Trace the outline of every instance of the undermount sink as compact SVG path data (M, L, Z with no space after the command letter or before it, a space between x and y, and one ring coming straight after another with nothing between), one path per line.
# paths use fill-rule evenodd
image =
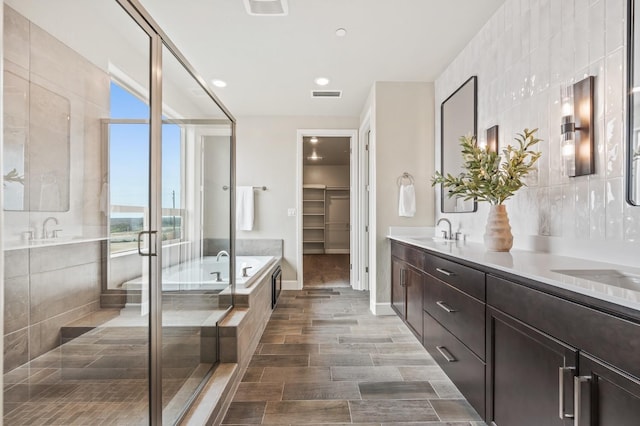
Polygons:
M550 271L565 275L597 282L635 291L640 291L640 275L636 275L612 269L596 269L592 270L552 270Z

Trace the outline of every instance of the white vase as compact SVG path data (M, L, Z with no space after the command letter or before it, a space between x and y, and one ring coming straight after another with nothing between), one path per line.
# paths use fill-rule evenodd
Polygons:
M507 252L513 247L513 238L505 205L491 205L488 217L484 238L485 246L488 251L499 252Z

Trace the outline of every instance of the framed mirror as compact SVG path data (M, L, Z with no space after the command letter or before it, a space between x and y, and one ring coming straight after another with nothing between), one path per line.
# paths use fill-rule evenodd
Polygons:
M441 104L441 171L443 175L451 174L455 176L463 171L463 162L460 144L460 137L468 135L477 136L477 77L473 76L465 82ZM441 186L441 212L446 213L452 213L473 212L477 210L477 203L474 199L465 201L462 197L449 197L449 190Z
M640 60L640 31L637 31L638 18L638 12L640 12L640 0L628 0L628 15L627 23L628 27L627 52L627 69L628 73L627 78L627 144L627 171L626 175L627 187L627 199L630 204L636 206L640 206L640 66L636 66L635 61L636 56Z

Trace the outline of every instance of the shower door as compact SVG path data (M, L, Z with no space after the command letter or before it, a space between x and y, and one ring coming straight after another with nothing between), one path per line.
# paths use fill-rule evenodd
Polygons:
M233 252L230 219L232 190L232 123L207 90L203 88L179 55L169 45L164 45L161 52L163 76L162 83L162 114L161 205L158 234L162 244L159 260L161 264L161 316L162 362L161 373L163 400L162 423L168 425L178 422L219 359L218 324L231 307L233 294L232 279Z
M143 20L137 22L116 1L88 2L77 0L50 2L11 0L4 2L4 54L5 74L4 133L13 163L3 167L15 170L11 200L6 200L3 245L6 262L5 276L5 342L9 342L4 364L4 424L153 424L151 396L154 381L150 373L151 326L146 301L154 278L155 236L151 233L155 194L150 188L153 93L151 75L152 45L157 36Z

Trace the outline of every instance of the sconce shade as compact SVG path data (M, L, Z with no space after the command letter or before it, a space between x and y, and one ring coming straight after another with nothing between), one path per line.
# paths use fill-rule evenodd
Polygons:
M498 124L489 128L486 132L486 136L487 148L489 152L498 152L498 146L499 142L498 135Z
M592 126L594 119L593 99L594 95L594 77L590 76L578 82L563 91L563 114L561 124L563 165L564 174L570 177L589 175L595 173L594 156L594 132Z

